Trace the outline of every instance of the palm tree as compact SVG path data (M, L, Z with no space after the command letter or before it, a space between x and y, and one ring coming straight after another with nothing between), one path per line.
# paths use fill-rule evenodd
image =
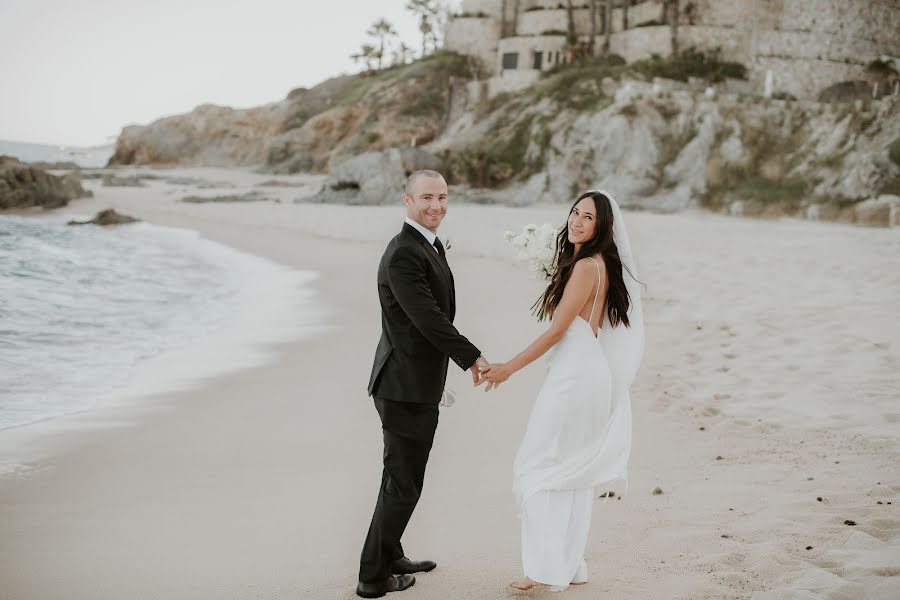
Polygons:
M588 52L589 56L593 57L594 53L596 30L596 13L597 9L596 0L590 0L590 29L588 45Z
M424 57L427 53L427 44L429 40L435 40L434 27L436 18L440 8L435 0L408 0L406 8L420 19L419 29L422 34L422 56Z
M372 62L377 53L376 49L374 46L367 44L362 45L359 53L352 54L350 58L356 62L365 62L367 71L372 71Z
M375 56L377 59L377 69L381 71L385 48L385 43L388 38L397 37L397 32L389 22L382 18L372 24L366 34L378 40L378 47Z
M631 0L624 0L622 7L623 11L623 30L628 30L628 10Z
M572 0L567 0L566 11L567 9L567 40L570 46L574 46L577 40L577 37L575 31L574 17Z
M412 57L412 49L403 42L402 42L394 49L392 63L395 65L399 65L406 64Z
M673 56L679 53L678 34L678 23L680 15L679 0L665 0L664 5L664 13L666 22L670 25L671 37L671 52Z
M607 0L605 14L605 37L603 50L604 54L609 54L611 42L612 23L613 5L615 0Z
M514 0L512 30L511 34L514 36L517 35L518 19L520 12L520 0Z

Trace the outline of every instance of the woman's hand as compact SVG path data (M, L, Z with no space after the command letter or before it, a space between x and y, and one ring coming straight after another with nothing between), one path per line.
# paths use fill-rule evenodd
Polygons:
M508 363L494 363L489 365L482 372L482 376L488 383L485 389L487 391L499 387L500 383L504 382L512 375L513 371L508 365Z

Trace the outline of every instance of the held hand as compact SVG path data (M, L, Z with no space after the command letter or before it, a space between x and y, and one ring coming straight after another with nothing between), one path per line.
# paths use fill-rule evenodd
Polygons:
M506 363L497 363L489 365L483 372L481 377L488 382L485 391L487 391L499 387L500 383L504 382L512 375L512 371Z
M474 386L477 387L485 382L483 375L483 372L489 365L488 361L481 355L470 368Z

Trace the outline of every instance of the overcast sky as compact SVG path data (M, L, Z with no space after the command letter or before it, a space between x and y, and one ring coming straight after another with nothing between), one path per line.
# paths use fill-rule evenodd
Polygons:
M405 10L406 0L0 0L0 77L4 83L0 98L0 139L53 144L90 145L107 143L127 124L146 124L162 116L187 112L199 104L212 103L237 107L256 106L281 99L296 86L310 87L334 75L359 70L349 57L366 40L365 31L380 16L393 23L404 41L417 50L421 45L417 19Z

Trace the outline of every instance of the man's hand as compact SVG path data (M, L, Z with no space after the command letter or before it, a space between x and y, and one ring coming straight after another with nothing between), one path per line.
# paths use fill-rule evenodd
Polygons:
M489 366L489 362L482 356L480 356L470 368L474 386L477 387L485 381L482 374L482 371Z

